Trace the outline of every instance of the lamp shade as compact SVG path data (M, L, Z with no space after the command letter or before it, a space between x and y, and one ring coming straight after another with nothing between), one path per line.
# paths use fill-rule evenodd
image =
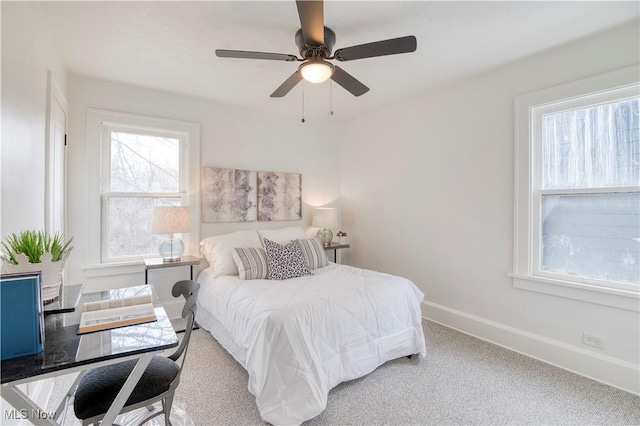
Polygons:
M157 207L154 207L151 228L151 232L155 234L169 234L190 232L191 228L189 209L187 206L161 206Z
M322 228L334 228L338 227L338 223L337 208L315 208L314 212L312 224L313 227Z

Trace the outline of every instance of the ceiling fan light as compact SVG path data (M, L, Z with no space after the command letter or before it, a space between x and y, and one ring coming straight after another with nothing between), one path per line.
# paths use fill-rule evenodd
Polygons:
M300 66L300 72L303 78L307 81L313 83L321 83L329 79L333 75L334 69L333 65L327 62L323 61L310 61L305 63Z

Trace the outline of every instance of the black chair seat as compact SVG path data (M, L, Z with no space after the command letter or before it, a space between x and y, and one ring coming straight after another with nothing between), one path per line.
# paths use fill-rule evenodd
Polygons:
M74 404L74 411L77 418L82 419L87 419L106 412L122 387L136 363L137 359L90 370L82 379L77 389ZM152 359L125 405L126 406L132 405L154 397L168 390L172 381L179 374L180 366L170 358L156 355Z
M194 323L197 308L196 303L200 284L192 280L182 280L175 283L172 288L172 296L177 297L184 296L185 304L182 310L182 317L187 320L184 336L174 353L166 357L158 355L154 356L120 412L123 413L143 407L148 407L158 401L162 401L162 410L158 410L141 421L141 425L159 415L164 415L165 426L171 426L170 417L175 391L180 381L180 375L186 356L187 349ZM77 418L82 420L84 426L91 424L99 424L122 388L134 367L137 361L133 360L97 368L90 370L80 379L75 391L74 411ZM180 358L182 363L177 364Z

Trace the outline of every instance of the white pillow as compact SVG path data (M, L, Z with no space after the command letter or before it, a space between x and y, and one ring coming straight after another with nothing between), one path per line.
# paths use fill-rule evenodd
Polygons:
M313 238L317 236L317 232L322 228L310 227L306 229L305 230L305 234L307 238Z
M233 258L232 251L233 247L261 247L261 242L256 230L252 229L208 237L200 242L200 246L202 254L213 269L213 277L225 275L238 275L239 271Z
M260 235L260 239L264 246L264 240L265 238L278 243L285 245L294 240L301 239L306 239L307 237L302 227L289 227L285 228L275 229L257 230Z

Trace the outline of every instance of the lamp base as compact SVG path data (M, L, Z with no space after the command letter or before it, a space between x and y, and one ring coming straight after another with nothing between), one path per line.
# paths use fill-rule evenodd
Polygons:
M163 262L178 262L180 261L185 249L184 244L180 238L171 237L170 238L163 240L159 247L159 255L163 258Z
M324 247L328 247L330 244L333 238L333 234L331 230L326 228L325 228L318 230L317 235L321 242Z

